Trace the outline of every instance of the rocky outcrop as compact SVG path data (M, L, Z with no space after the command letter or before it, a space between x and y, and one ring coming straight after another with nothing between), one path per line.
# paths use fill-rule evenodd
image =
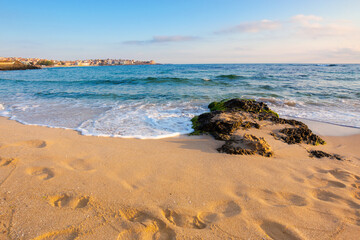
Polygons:
M264 125L284 125L284 128L276 132L268 132L277 140L281 140L289 144L313 144L311 145L325 144L325 141L315 134L302 122L295 120L279 118L278 114L271 110L265 103L247 99L233 99L217 102L213 102L208 105L210 112L202 114L193 118L192 120L194 132L193 135L207 133L211 135L216 139L225 141L225 144L218 149L218 151L230 154L237 154L248 155L257 154L268 157L272 156L273 152L270 146L263 137L258 137L252 134L241 133L242 130L259 129Z

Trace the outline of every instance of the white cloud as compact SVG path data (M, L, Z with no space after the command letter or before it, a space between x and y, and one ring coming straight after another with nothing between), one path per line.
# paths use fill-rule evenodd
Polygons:
M122 43L129 44L141 45L144 44L160 43L175 42L179 42L190 41L198 39L198 37L190 36L185 36L178 35L174 36L155 36L151 39L149 40L131 41L126 41Z
M314 22L319 22L323 20L323 18L319 16L311 15L304 15L300 14L295 16L294 16L290 19L294 22L299 23L303 25L311 25L313 21Z
M279 21L268 20L266 19L258 21L248 22L244 22L232 27L214 32L217 34L224 34L247 33L253 33L266 32L264 31L275 33L275 31L283 36L290 36L294 31L299 35L310 37L338 36L339 36L353 32L357 30L351 25L349 21L329 21L324 19L320 16L312 15L306 15L300 14L294 16L287 20ZM278 31L281 27L282 31Z
M298 34L313 37L335 36L339 36L353 32L355 29L347 22L342 21L328 22L324 21L323 17L312 15L300 15L302 14L291 17L291 19Z
M215 32L215 33L219 34L228 33L257 33L259 32L273 30L278 29L281 27L281 23L277 21L273 21L265 19L264 20L251 22L245 22L233 27Z

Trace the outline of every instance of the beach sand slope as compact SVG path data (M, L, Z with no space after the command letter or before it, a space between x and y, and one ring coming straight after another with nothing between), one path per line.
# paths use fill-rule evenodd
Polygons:
M323 137L327 144L323 146L289 145L268 135L263 136L272 147L275 156L270 158L257 155L243 156L219 153L215 150L222 145L224 141L217 141L208 136L171 138L156 140L143 140L81 136L76 131L24 125L4 118L0 118L0 239L216 239L359 239L360 225L360 135ZM342 156L344 160L310 157L308 151L313 149L321 150Z

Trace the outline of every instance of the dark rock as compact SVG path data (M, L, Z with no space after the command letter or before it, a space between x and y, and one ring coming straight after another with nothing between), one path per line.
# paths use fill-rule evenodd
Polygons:
M269 157L273 156L273 153L270 146L265 140L264 138L260 137L259 138L253 135L249 134L244 134L242 139L238 140L234 140L232 139L228 141L226 141L224 145L217 149L220 152L229 153L227 154L248 155L253 155L256 153L262 156Z
M279 131L287 136L281 137L285 142L289 144L304 143L308 144L317 145L321 144L321 145L325 144L325 141L318 136L312 133L312 132L306 125L294 128L285 128Z
M249 121L246 121L242 123L241 126L243 129L247 129L252 128L260 129L260 125L258 123Z
M223 100L219 102L214 102L210 103L208 107L212 111L231 111L229 112L237 111L241 111L253 113L258 113L256 114L262 113L268 116L269 117L279 117L278 114L271 110L265 103L256 101L252 99L232 99L230 100Z
M279 124L288 124L294 126L298 126L307 127L307 125L299 121L292 119L286 119L282 118L270 117L272 118L268 119L274 123Z
M277 140L281 140L281 138L276 134L272 132L269 134L272 136Z
M232 99L230 100L225 102L224 105L225 106L227 110L237 111L239 110L247 112L252 112L257 113L262 112L266 112L270 111L270 109L266 104L262 102L258 102L253 100L243 99Z
M331 159L335 159L341 161L344 159L339 155L337 154L331 154L324 152L320 150L310 150L309 153L310 153L310 157L322 158L326 157Z
M217 111L212 111L214 112L206 113L202 114L198 116L197 121L197 130L204 132L208 132L218 140L229 140L231 136L232 133L240 127L242 123L242 119L240 118L233 120L235 119L224 119L218 118L219 114L223 112Z
M295 120L279 118L279 116L268 107L265 103L247 99L233 99L217 102L213 102L209 104L210 112L202 114L193 118L192 121L194 130L193 135L208 133L212 135L215 139L226 141L224 145L217 150L223 152L231 154L240 154L244 155L257 154L268 157L273 155L270 147L263 138L259 138L255 136L246 134L241 138L236 131L241 128L244 130L251 128L260 128L260 121L266 121L264 126L276 124L291 125L293 128L285 128L281 130L279 134L272 133L275 139L284 141L289 144L303 143L315 145L321 144L325 144L325 141L315 134L302 122ZM235 138L240 137L240 139Z
M216 150L221 153L224 153L236 155L254 155L255 153L255 151L254 150L244 149L240 147L235 147L231 141L226 141L226 143Z

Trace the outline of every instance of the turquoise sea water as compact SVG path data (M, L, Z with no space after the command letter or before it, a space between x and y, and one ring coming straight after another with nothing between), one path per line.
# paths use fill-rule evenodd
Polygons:
M218 64L204 65L163 65L54 68L35 70L0 72L0 114L24 123L74 129L86 135L147 138L154 138L170 136L191 132L191 118L195 115L207 111L207 104L211 101L237 97L253 98L265 102L282 116L302 118L360 128L360 65L277 64Z

